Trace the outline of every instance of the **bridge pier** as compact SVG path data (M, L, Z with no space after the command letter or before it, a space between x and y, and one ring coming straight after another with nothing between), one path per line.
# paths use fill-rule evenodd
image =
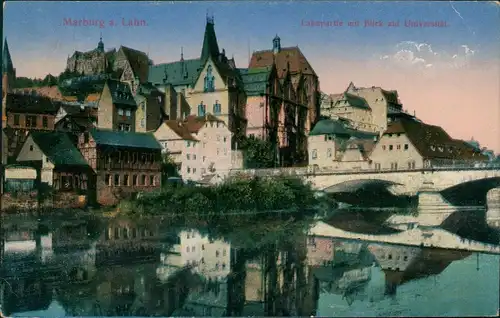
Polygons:
M458 211L458 209L449 203L440 193L435 186L433 182L424 182L418 193L418 213L417 222L419 225L430 226L438 226L454 212Z
M500 188L495 188L491 190L490 190L487 195L488 208L487 213L487 222L489 226L497 228L500 228Z

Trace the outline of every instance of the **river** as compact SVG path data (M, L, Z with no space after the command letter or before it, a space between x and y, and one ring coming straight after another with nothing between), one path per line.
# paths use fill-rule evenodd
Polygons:
M269 220L253 223L240 218L228 218L224 224L180 224L161 218L99 218L87 216L59 217L4 216L2 220L1 247L0 304L4 315L49 317L72 316L380 316L472 316L495 315L499 307L500 255L450 250L311 236L307 234L314 221L309 219Z

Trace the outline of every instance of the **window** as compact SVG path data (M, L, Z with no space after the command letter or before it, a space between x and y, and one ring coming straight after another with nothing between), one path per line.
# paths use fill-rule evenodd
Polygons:
M109 187L110 185L111 187L112 183L111 175L107 174L105 176L106 183Z
M380 170L381 168L381 164L379 163L375 163L375 170Z
M186 154L186 159L189 160L190 160L190 154Z
M48 128L48 119L45 115L43 118L42 116L42 124L43 128Z
M315 149L313 150L312 151L312 155L311 153L312 159L317 159L317 150Z
M409 161L408 164L408 169L415 169L415 161Z
M223 142L226 142L227 141L227 137L224 137L223 140Z
M18 126L19 124L20 126L20 116L17 114L15 114L14 117L14 125Z
M118 129L120 131L124 131L125 129L125 125L123 124L119 124Z
M89 141L90 137L88 132L87 132L85 133L84 134L84 143L89 143Z
M194 168L193 169L193 173L196 173L196 170L198 169Z
M135 186L139 185L138 184L138 180L137 175L133 175L132 178L132 184Z
M196 154L193 154L193 160L196 160Z
M119 239L119 228L115 228L114 231L114 237L115 239Z
M141 175L141 185L144 185L142 186L146 185L146 175Z
M186 146L188 149L191 145L191 142L189 141L186 142Z
M216 100L214 105L213 106L213 112L216 116L217 115L221 113L221 105L218 100Z
M204 79L204 92L214 92L215 89L214 84L214 77L212 74L212 67L210 64L207 68L206 75Z
M124 239L128 239L129 237L129 233L127 232L129 232L127 228L123 228L122 230L123 236Z
M327 156L328 158L332 157L332 150L333 149L329 148L327 150Z
M140 122L141 127L144 128L145 128L145 120L143 117Z
M383 150L386 150L386 146L384 144L382 147Z
M217 137L217 141L220 141L220 135L217 135L216 139Z
M123 116L124 114L124 113L123 109L119 108L118 109L117 111L119 116Z
M391 150L393 150L393 145L389 145L389 150L393 151Z
M131 130L131 125L130 124L126 124L125 127L125 131L130 132Z
M123 186L128 186L129 184L129 175L124 175L123 182Z
M191 252L195 252L195 246L193 246L191 250L193 251Z
M149 185L153 185L154 187L155 183L155 179L153 175L150 176Z
M220 151L218 147L217 150L217 155L219 155Z
M26 116L26 127L33 128L37 126L37 117L35 116Z
M203 159L202 159L204 163L206 160L206 156L203 156Z
M224 249L223 252L223 256L226 256L226 249Z
M393 162L392 164L391 162L391 169L393 170L397 170L398 169L398 165L397 162Z
M30 145L30 149L29 147L30 151L33 151L34 148L33 145Z
M218 250L217 250L215 254L216 257L219 257L219 253L220 254Z
M404 145L404 150L408 150L409 149L409 145L407 144Z
M398 144L396 147L397 150L400 150L401 149L401 145Z
M201 249L204 250L205 250L204 244L202 244Z
M187 167L187 173L190 173L191 172L191 168L189 167Z
M117 174L115 174L114 177L114 184L115 186L119 186L120 184L120 176Z
M145 109L145 102L142 102L140 108L141 106L141 110L144 111Z
M189 252L190 252L190 247L188 247L190 246L186 247L186 251Z
M131 117L131 110L126 110L125 114L126 114L127 117Z
M198 106L198 116L205 116L206 108L206 107L203 103L202 101Z

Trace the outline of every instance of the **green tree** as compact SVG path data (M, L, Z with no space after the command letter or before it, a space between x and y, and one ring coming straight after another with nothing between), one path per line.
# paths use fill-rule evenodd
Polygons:
M275 166L276 157L275 148L272 143L266 140L259 139L253 136L243 138L241 145L241 150L242 148L245 164L245 168L271 168Z
M179 173L177 164L175 163L173 159L168 153L164 153L163 155L162 153L162 177L165 182L169 177L179 177Z

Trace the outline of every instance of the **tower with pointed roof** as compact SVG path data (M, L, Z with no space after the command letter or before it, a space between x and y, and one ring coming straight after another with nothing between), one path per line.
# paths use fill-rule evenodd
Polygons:
M210 57L216 59L220 53L216 36L214 25L214 18L207 15L206 25L205 30L203 44L200 59L203 63Z
M2 127L5 127L6 123L6 104L7 94L11 92L16 78L16 71L13 65L10 53L8 46L7 39L5 39L4 42L2 61L2 111L1 115L2 119Z
M97 50L100 52L104 52L104 44L102 40L102 32L100 36L100 41L98 43Z
M273 53L276 54L280 52L281 50L280 37L276 34L275 38L273 40Z

